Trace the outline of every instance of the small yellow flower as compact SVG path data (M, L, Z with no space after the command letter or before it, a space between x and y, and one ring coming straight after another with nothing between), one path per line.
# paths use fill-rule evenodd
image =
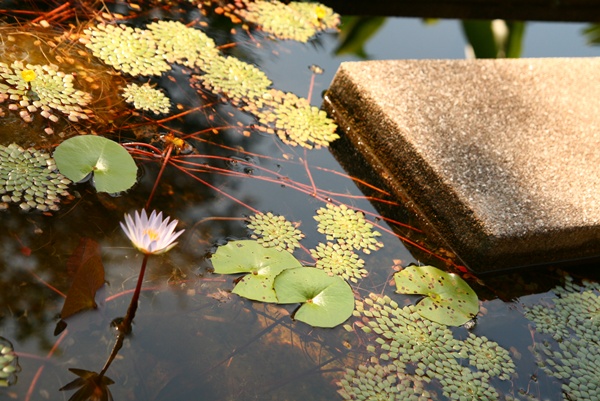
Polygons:
M318 20L320 20L324 19L327 15L328 13L326 8L320 5L317 5L315 8L315 13Z
M21 76L25 82L30 82L34 80L37 76L35 72L36 71L30 70L32 69L29 69L21 71Z
M185 230L174 232L178 220L174 220L169 223L169 217L162 219L162 211L157 214L154 210L149 217L144 209L140 212L134 212L133 215L125 214L125 224L120 223L121 227L136 248L144 254L161 254L167 252L177 244L176 240Z

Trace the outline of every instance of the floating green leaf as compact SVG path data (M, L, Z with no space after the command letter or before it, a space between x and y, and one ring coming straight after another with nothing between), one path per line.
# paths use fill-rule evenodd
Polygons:
M277 302L278 299L273 288L273 281L283 270L301 267L300 262L290 253L286 251L279 251L274 248L265 248L256 241L250 240L243 240L239 241L232 241L218 249L211 259L215 273L224 274L249 273L238 282L232 292L249 299L265 302Z
M60 172L68 178L76 182L83 180L88 174L93 174L92 181L97 191L101 192L116 193L124 191L132 187L136 183L137 167L131 155L119 144L103 137L87 135L70 138L59 145L54 153L56 164Z
M299 302L304 304L295 312L295 319L317 327L333 327L342 323L351 316L354 309L354 298L351 288L340 276L330 276L323 270L310 267L299 268L286 270L276 277L274 287L279 303L295 303Z
M395 281L398 293L426 295L417 305L416 311L423 317L442 324L457 326L464 324L471 319L478 313L479 307L477 296L465 281L455 274L450 274L431 266L410 266L395 274Z

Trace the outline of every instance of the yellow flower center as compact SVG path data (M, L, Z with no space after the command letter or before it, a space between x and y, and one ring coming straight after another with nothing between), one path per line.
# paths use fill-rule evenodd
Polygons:
M327 9L319 5L315 7L315 11L317 19L320 20L324 19L327 15Z
M36 75L35 71L29 69L21 71L21 75L23 79L25 82L29 82L33 81L36 77Z
M158 240L159 236L158 232L152 229L147 229L142 233L149 236L150 240L154 241Z

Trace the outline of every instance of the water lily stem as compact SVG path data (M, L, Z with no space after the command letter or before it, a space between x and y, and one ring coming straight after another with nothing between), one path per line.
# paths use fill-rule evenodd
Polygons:
M145 254L143 260L135 290L126 314L122 321L117 327L118 332L115 344L104 366L99 374L99 379L104 375L122 347L126 335L130 333L132 329L132 323L136 313L140 294L147 263L150 254Z

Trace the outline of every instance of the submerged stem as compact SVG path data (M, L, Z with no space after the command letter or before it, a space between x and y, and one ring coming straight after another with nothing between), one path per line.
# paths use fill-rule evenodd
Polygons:
M104 366L98 376L101 378L106 372L122 347L126 335L132 331L132 323L136 313L140 294L147 263L150 254L145 254L143 260L135 290L126 314L122 321L118 324L117 329L118 330L116 342Z

